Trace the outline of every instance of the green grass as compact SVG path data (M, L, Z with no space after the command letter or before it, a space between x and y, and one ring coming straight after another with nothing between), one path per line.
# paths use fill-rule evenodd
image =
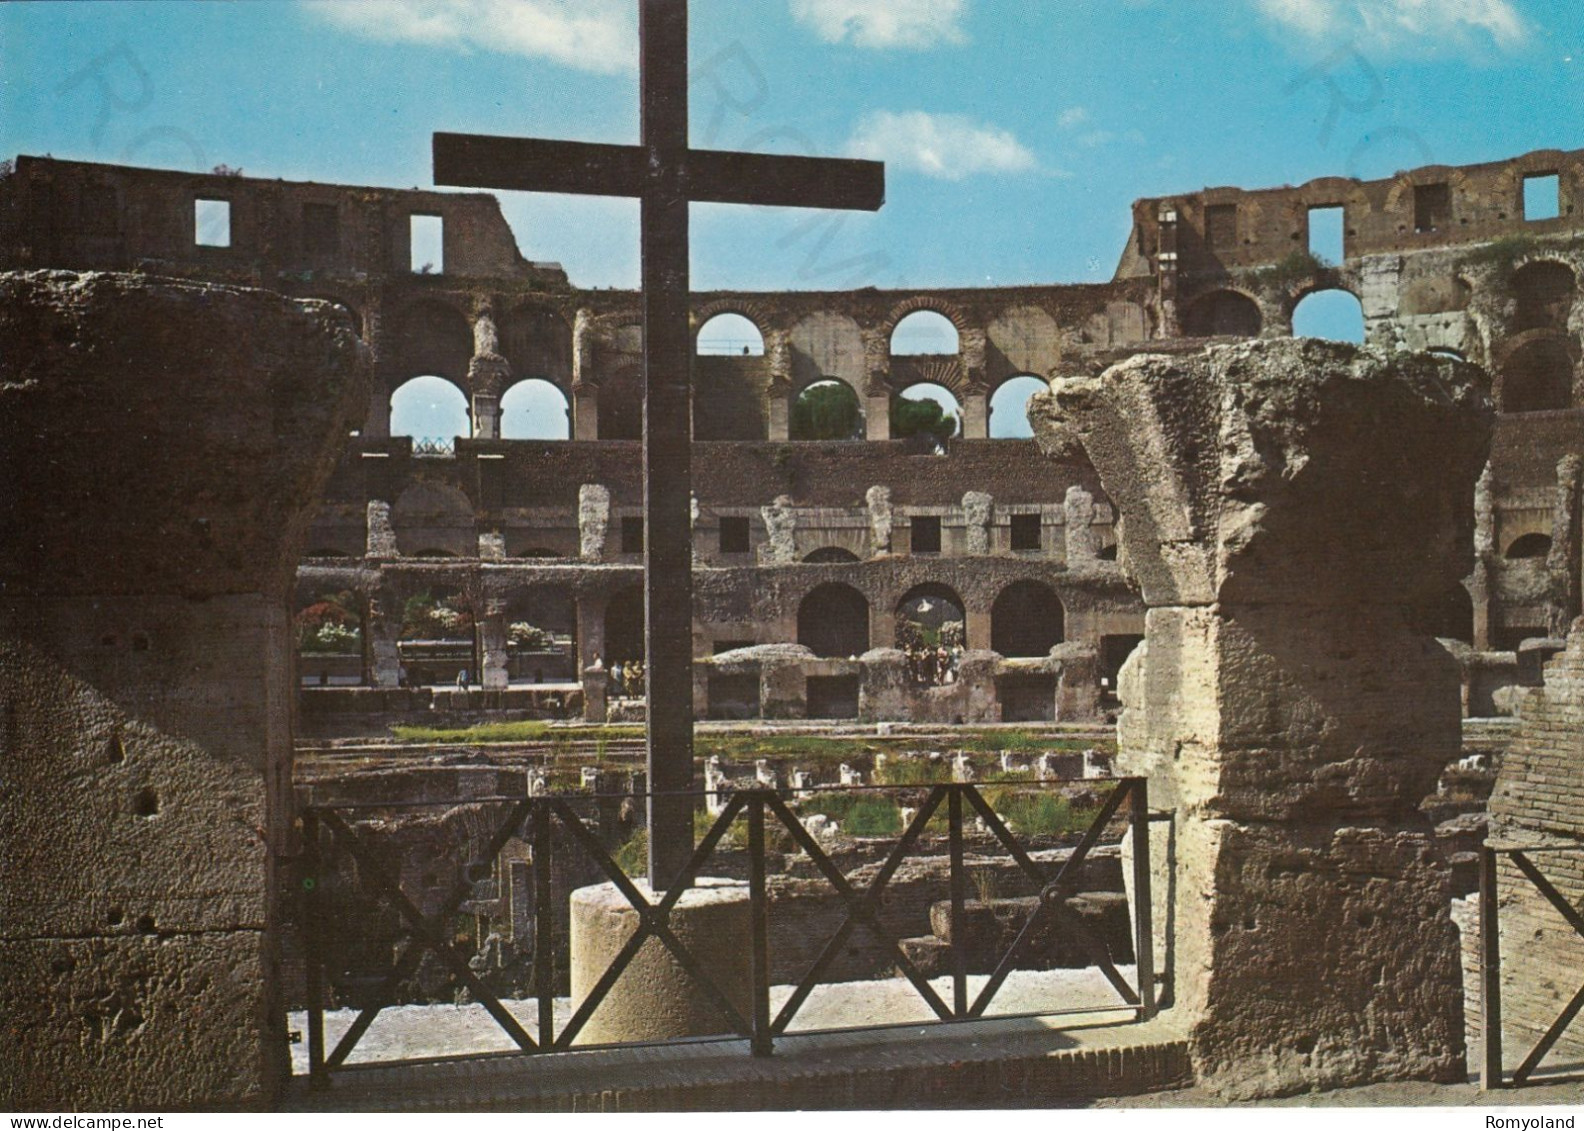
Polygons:
M889 797L872 793L831 793L813 793L800 802L799 808L802 815L821 814L836 822L845 834L856 837L898 836L902 830L900 810L896 801Z
M1012 825L1015 833L1021 837L1056 836L1085 831L1095 817L1096 809L1075 806L1068 798L1049 790L1038 791L1008 787L998 788L987 786L980 790L991 809Z

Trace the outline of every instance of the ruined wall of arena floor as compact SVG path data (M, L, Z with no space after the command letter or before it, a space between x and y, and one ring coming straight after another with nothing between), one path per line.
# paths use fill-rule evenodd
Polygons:
M1370 345L1449 352L1487 367L1501 418L1480 499L1479 564L1458 592L1414 614L1423 630L1471 644L1470 711L1492 711L1492 688L1523 680L1516 648L1525 638L1557 636L1580 611L1579 456L1584 446L1584 301L1584 151L1547 150L1477 166L1420 168L1372 182L1333 178L1262 190L1223 188L1137 201L1115 279L1102 284L884 291L695 294L695 328L724 312L745 316L758 332L746 355L700 356L695 370L697 647L702 657L719 644L795 640L798 602L827 579L854 585L870 604L870 646L888 647L895 602L916 584L935 584L961 597L973 646L990 647L991 585L1036 581L1057 593L1066 615L1061 637L1091 645L1141 632L1142 610L1110 561L1112 510L1088 467L1040 462L1028 441L993 439L995 393L1010 379L1096 372L1137 352L1190 353L1212 339L1290 334L1299 305L1316 291L1343 290L1356 297ZM572 595L579 668L592 659L605 601L635 581L639 555L621 546L622 521L641 515L637 442L641 427L641 324L636 293L575 288L558 265L524 259L492 196L310 184L136 169L25 157L0 182L0 266L132 270L272 289L345 306L374 355L376 377L365 424L349 442L310 534L304 586L342 582L365 596L366 639L409 583L435 581L481 602L509 603L527 589L560 587ZM390 434L390 396L416 375L442 377L465 397L473 433L439 454ZM943 451L889 437L892 400L921 381L943 386L958 400L963 430ZM843 381L863 409L862 441L815 443L794 439L793 405L811 383ZM501 440L501 398L523 379L547 380L566 401L569 441ZM918 310L945 316L957 348L933 355L892 352L895 327ZM1343 254L1334 264L1309 252L1314 208L1343 209ZM200 246L193 230L197 201L223 201L231 214L228 247ZM411 217L437 216L444 229L441 264L412 263ZM1555 176L1556 218L1524 216L1526 180ZM925 554L910 543L914 517L940 520L941 550ZM748 547L721 551L723 521L748 527ZM591 555L589 500L605 498L604 529ZM844 551L858 563L798 566L815 551ZM1094 508L1068 506L1070 487L1094 496ZM366 655L352 677L368 683L372 661Z

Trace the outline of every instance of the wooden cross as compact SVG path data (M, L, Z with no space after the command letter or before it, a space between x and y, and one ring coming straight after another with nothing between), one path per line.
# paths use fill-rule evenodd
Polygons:
M691 444L688 207L690 201L877 211L884 199L884 168L877 162L689 149L688 142L687 0L640 0L641 145L627 146L440 133L433 140L434 182L461 187L640 197L645 392L643 432L646 628L649 879L654 890L664 889L680 874L693 852L693 768Z

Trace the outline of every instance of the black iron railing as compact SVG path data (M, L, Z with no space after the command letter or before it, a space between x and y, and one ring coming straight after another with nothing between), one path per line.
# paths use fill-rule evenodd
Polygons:
M1156 1012L1151 910L1147 788L1142 777L1082 782L1090 789L1111 789L1064 860L1047 864L1036 861L976 787L967 783L821 789L822 794L880 790L926 794L866 886L857 886L842 870L778 792L766 788L734 792L705 832L677 882L650 902L571 804L585 795L469 799L444 804L504 807L505 814L437 909L426 915L401 887L400 862L390 860L348 816L350 810L390 811L399 805L309 806L302 810L301 909L310 1079L319 1085L340 1068L382 1010L397 1002L401 988L431 954L525 1054L567 1051L647 940L659 940L724 1020L723 1034L746 1038L754 1055L769 1056L814 990L823 984L854 931L866 927L941 1023L981 1019L1042 928L1070 935L1138 1020ZM537 999L537 1035L530 1035L460 951L447 926L466 904L475 881L488 874L513 838L525 842L532 857L534 919L532 996ZM326 1048L324 1017L326 1006L327 847L354 862L359 889L399 913L407 929L406 943L362 999L359 1015L331 1049ZM552 875L556 856L571 844L611 882L639 916L636 930L559 1030L554 1012L558 938ZM744 816L751 922L750 953L752 1008L744 1015L670 927L670 914L710 861L734 823ZM844 906L844 917L775 1014L771 1014L770 915L773 903L767 877L767 831L776 825L808 858ZM948 842L951 937L951 1002L944 1001L883 922L879 911L887 887L930 826L938 830L942 813ZM965 820L971 813L1039 895L1035 907L976 995L970 997L965 915L971 877L965 864ZM1136 975L1132 984L1121 974L1106 945L1070 907L1084 863L1126 803L1132 838L1132 946ZM1058 786L1063 783L995 783L992 788Z
M1570 999L1508 1079L1504 1074L1502 1019L1502 965L1499 910L1499 858L1505 856L1558 913L1575 933L1584 939L1584 916L1564 897L1530 857L1537 854L1584 851L1584 844L1501 845L1488 843L1481 848L1479 903L1481 999L1482 1090L1524 1085L1584 1007L1584 984Z

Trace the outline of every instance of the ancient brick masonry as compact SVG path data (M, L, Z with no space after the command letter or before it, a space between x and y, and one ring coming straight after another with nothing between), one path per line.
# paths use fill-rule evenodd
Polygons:
M0 276L0 655L0 1006L8 1035L0 1047L0 1108L78 1110L264 1106L287 1060L275 973L281 865L290 847L291 647L287 602L306 518L368 396L367 353L343 313L326 304L259 291L125 275L36 272Z
M1147 605L1147 642L1123 669L1119 770L1150 777L1153 802L1173 810L1176 826L1175 990L1204 1081L1229 1096L1265 1095L1390 1078L1459 1079L1464 1070L1460 977L1448 879L1417 806L1459 748L1459 674L1441 645L1408 629L1401 610L1467 573L1472 551L1472 488L1486 457L1492 415L1474 366L1426 355L1395 355L1311 341L1275 341L1213 348L1196 357L1137 357L1094 379L1060 380L1032 411L1044 449L1061 456L1081 444L1119 508L1121 560Z
M1584 672L1584 619L1573 623L1566 648L1546 664L1544 688L1529 692L1522 701L1520 730L1505 757L1490 801L1490 841L1516 846L1561 845L1569 850L1534 853L1530 858L1575 908L1584 896ZM1507 858L1499 857L1500 924L1502 937L1504 1062L1508 1072L1521 1061L1584 980L1584 942ZM1542 1064L1575 1063L1584 1052L1584 1041L1574 1025ZM1472 966L1477 957L1477 914L1472 901L1464 948Z

